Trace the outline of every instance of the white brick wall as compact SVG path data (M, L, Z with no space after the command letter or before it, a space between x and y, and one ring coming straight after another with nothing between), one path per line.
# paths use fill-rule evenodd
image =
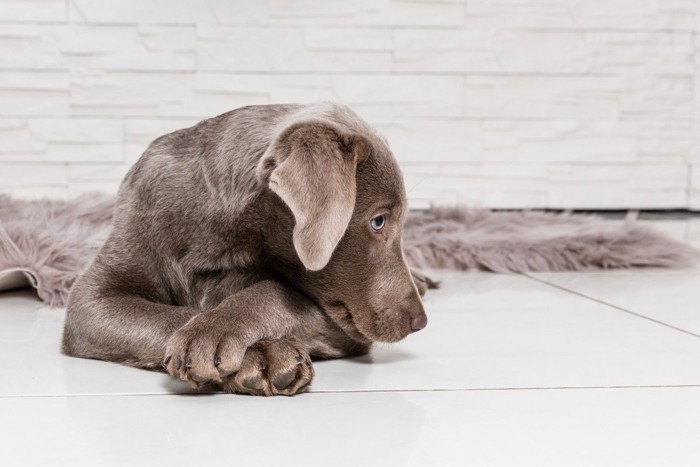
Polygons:
M116 190L120 179L154 137L242 105L281 102L341 101L353 107L386 134L405 171L410 198L416 207L433 202L458 202L491 207L610 208L700 208L700 0L8 0L0 0L0 191L25 196L70 196L90 190Z

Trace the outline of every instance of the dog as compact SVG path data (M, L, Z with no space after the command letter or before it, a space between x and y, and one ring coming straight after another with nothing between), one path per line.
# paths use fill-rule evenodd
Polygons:
M292 395L305 391L314 379L312 359L332 359L367 354L373 342L396 342L428 324L421 297L432 281L407 266L402 249L402 228L408 209L401 171L385 140L347 106L329 103L309 105L265 105L240 108L155 139L127 174L120 187L115 210L113 230L87 270L78 279L70 292L61 351L70 356L106 360L148 369L162 370L197 387L215 385L228 392L258 395Z

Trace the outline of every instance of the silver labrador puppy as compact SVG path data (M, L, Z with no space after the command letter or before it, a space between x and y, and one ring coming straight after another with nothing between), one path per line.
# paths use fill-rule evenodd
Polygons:
M427 320L420 297L430 280L408 269L402 250L402 228L407 210L405 190L399 168L385 141L350 109L337 104L252 106L241 108L156 139L126 176L120 188L112 233L85 274L77 281L70 294L63 340L63 352L71 356L101 359L152 369L166 368L167 372L194 385L219 384L225 391L265 395L292 395L306 390L313 377L312 358L337 358L367 353L372 342L394 342L426 326Z

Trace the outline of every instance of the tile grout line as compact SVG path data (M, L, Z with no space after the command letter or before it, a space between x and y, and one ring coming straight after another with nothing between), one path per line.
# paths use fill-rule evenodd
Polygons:
M427 393L432 392L436 393L453 392L495 392L528 391L577 390L596 390L613 389L617 390L632 389L667 389L690 388L700 388L700 384L670 384L666 385L620 385L598 386L547 386L488 388L443 388L421 389L353 389L325 390L310 391L302 394L350 394L373 393ZM230 394L219 391L192 393L188 392L158 393L102 393L68 394L58 394L0 395L0 400L5 399L65 398L96 397L152 397L175 396L187 397L222 396L247 396L243 394Z
M553 287L562 291L568 292L591 301L604 305L631 315L686 334L700 338L700 335L658 320L650 317L621 307L587 295L582 293L565 287L530 275L524 272L522 275L540 283Z

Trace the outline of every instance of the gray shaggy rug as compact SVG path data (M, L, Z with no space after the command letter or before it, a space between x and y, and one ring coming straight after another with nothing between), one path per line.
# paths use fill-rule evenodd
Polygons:
M525 211L500 212L459 207L455 208L439 208L409 214L404 233L404 248L409 265L417 268L478 269L496 272L554 271L640 267L688 267L698 256L698 252L689 246L671 239L630 219L623 221L609 221L596 216ZM109 233L115 196L92 194L68 201L43 200L27 201L0 195L0 291L29 284L36 287L39 297L50 306L64 306L69 290L77 276L85 269Z

